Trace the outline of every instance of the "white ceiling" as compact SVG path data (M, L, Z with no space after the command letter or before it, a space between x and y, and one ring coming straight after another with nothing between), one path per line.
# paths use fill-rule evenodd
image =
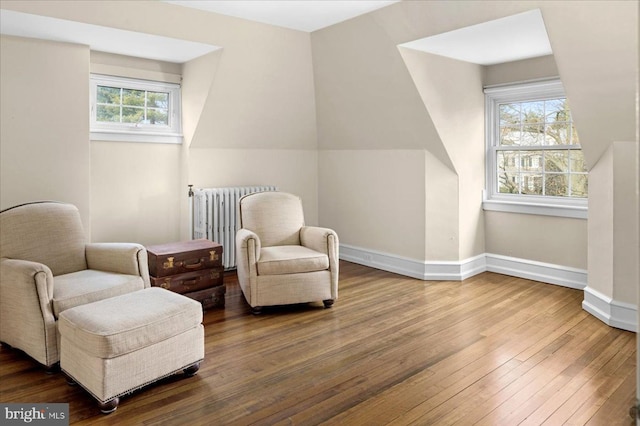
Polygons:
M7 10L0 10L0 33L10 35L74 43L88 45L93 50L178 63L183 63L220 48L213 45L111 28ZM541 12L538 9L405 43L401 46L478 64L489 65L552 54ZM305 31L311 31L328 26L394 3L399 0L352 1L348 0L262 0L210 1L164 0L170 3L186 6Z
M93 50L164 61L182 63L220 48L218 46L154 35L106 27L6 10L0 10L0 33L8 35L49 40L87 45Z
M355 17L392 4L401 0L264 0L162 0L168 3L207 11L302 31L311 32Z
M530 11L432 36L402 44L401 46L482 65L491 65L553 54L540 9Z

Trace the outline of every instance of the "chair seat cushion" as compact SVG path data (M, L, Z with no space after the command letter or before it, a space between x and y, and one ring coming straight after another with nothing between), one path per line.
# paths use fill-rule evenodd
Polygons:
M260 254L260 258L257 264L257 269L258 275L277 275L310 272L325 270L329 268L329 259L327 255L313 250L303 246L293 245L280 246L262 247Z
M113 358L147 347L181 334L201 324L203 316L201 304L185 296L157 287L146 288L146 289L66 310L60 316L58 324L60 334L71 343L95 357L104 359Z
M57 318L61 312L71 308L139 290L144 289L144 282L140 276L122 274L93 270L85 270L57 276L54 277L53 304L54 315Z

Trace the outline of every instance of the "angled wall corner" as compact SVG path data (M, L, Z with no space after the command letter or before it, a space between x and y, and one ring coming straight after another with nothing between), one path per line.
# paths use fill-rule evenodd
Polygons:
M593 167L589 177L589 217L588 224L589 238L588 285L585 291L584 308L607 324L635 331L636 320L631 313L637 314L637 298L640 276L637 260L640 256L640 243L638 235L638 203L630 200L637 195L636 181L637 171L637 144L626 142L613 142Z
M638 2L630 1L602 2L562 2L562 7L554 7L556 4L542 4L543 16L559 73L569 100L574 120L579 136L588 168L592 168L613 141L630 141L636 139L636 101L638 70Z
M190 147L194 139L201 121L205 107L209 99L212 87L223 50L223 48L187 62L182 67L182 101L184 145Z
M441 145L429 151L434 157L450 168L457 178L456 186L446 193L440 192L439 200L434 198L433 192L438 190L437 186L426 184L427 200L432 200L433 206L450 205L453 209L448 216L449 222L453 216L457 218L455 236L451 235L457 246L457 254L454 260L464 259L484 252L484 228L482 216L481 196L484 185L484 98L482 87L483 67L478 65L398 46L400 52L428 114L432 121L440 137ZM454 197L455 201L453 205L445 202L447 197ZM434 210L427 205L427 212ZM439 148L445 152L439 153Z

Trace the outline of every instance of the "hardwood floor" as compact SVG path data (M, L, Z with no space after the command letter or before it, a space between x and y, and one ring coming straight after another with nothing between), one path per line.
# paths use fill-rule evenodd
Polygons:
M205 312L206 357L198 374L190 379L178 374L123 398L117 411L108 415L99 414L94 400L80 388L68 386L62 374L49 375L22 353L3 347L0 351L0 402L69 402L71 424L139 425L450 425L562 425L633 425L628 411L635 400L636 334L609 327L581 309L582 291L485 272L463 282L424 282L342 261L339 298L333 308L326 310L319 304L268 309L260 316L252 316L233 275L226 275L227 291L226 308Z

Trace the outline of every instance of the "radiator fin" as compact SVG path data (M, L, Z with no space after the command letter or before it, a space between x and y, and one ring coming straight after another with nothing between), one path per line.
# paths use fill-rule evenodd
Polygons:
M193 210L192 219L193 239L205 238L223 245L223 264L225 269L234 269L237 265L236 258L235 235L240 226L239 213L239 201L242 196L255 192L276 191L276 186L249 186L245 187L203 188L193 190Z

